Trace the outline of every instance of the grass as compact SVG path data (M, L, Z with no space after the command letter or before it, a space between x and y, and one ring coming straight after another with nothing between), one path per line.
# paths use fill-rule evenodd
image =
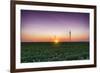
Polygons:
M55 44L52 42L22 42L21 45L21 61L22 63L35 62L41 62L56 61L66 61L71 60L69 61L74 60L82 60L89 59L89 42L61 42L57 44Z

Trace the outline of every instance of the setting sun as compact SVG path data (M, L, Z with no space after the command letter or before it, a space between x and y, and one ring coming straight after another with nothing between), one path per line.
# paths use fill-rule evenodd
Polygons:
M57 44L59 41L58 39L55 39L54 42L55 43Z

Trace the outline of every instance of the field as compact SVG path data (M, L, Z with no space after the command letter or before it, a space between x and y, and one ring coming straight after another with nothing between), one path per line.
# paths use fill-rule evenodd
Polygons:
M89 42L60 42L57 44L56 44L52 42L21 42L21 62L24 63L37 62L41 62L56 61L66 61L71 60L69 61L74 60L84 60L89 59Z

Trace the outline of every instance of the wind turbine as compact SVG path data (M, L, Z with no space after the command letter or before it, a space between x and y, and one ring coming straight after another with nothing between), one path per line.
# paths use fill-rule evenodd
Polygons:
M71 29L69 32L69 41L71 41Z

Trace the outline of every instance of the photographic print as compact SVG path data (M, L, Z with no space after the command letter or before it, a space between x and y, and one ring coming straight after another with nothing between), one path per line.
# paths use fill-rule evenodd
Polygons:
M41 62L56 61L79 60L89 59L89 13L85 13L71 12L61 12L43 11L25 10L21 10L21 62Z
M68 4L48 3L38 2L18 1L11 1L11 72L17 72L34 71L49 70L62 69L79 68L92 67L96 67L96 6L88 5L80 5Z

